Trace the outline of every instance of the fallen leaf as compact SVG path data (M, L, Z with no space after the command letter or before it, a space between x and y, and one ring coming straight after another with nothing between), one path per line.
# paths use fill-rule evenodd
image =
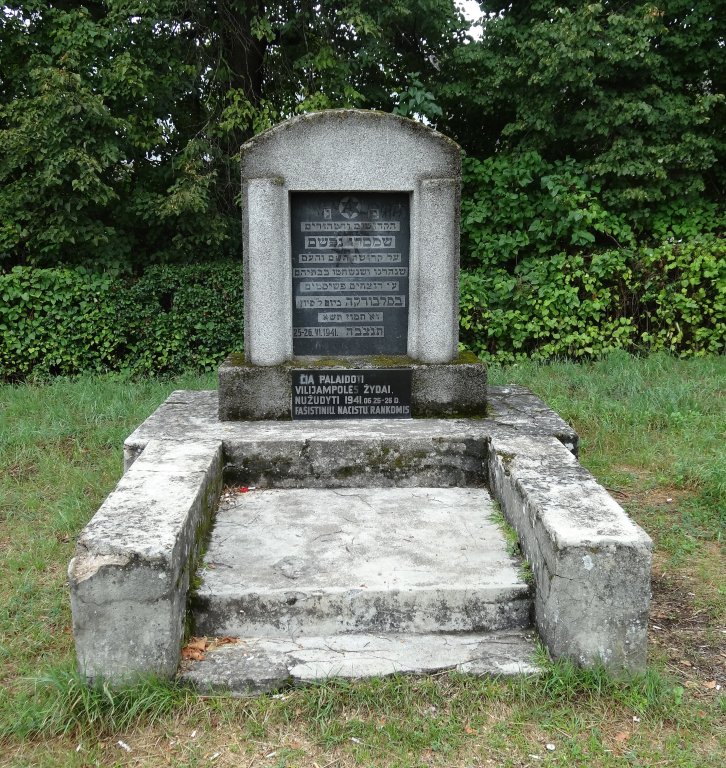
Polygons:
M213 650L222 646L239 643L240 639L241 638L229 636L223 636L225 637L213 638L207 645L206 650Z
M704 687L711 690L716 689L717 685L716 681L714 680L710 681L704 682Z
M200 661L205 658L205 652L208 646L207 638L203 637L192 637L185 647L181 650L181 656L183 660L189 660Z
M476 730L470 726L466 724L464 729L467 734L471 734L476 733Z
M626 742L630 736L630 731L622 731L617 733L614 738L616 742L621 744Z

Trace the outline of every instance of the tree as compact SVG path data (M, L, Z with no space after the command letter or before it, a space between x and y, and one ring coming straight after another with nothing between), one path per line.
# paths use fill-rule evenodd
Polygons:
M170 129L172 116L183 107L186 96L195 86L198 64L184 59L183 28L158 13L153 16L134 14L134 3L29 3L3 6L0 68L11 76L3 79L0 109L0 221L0 253L8 263L54 264L60 260L121 269L141 251L152 252L170 239L166 220L182 209L199 213L206 203L201 194L205 184L197 182L194 194L184 200L183 178L197 170L184 155L190 139ZM169 10L172 3L155 3L155 10ZM172 168L172 159L182 166L182 174ZM205 229L213 232L213 221Z
M219 255L239 251L237 204L239 145L255 133L296 112L329 107L370 107L391 111L401 100L407 85L436 73L437 60L446 58L464 32L452 0L349 0L345 2L293 0L273 4L255 0L109 0L105 2L31 2L4 4L0 14L0 263L46 265L64 262L121 270L155 261L197 260L200 253Z
M613 213L625 215L637 230L646 233L653 224L653 213L683 209L723 200L724 180L726 63L723 22L726 12L724 0L673 0L579 3L535 0L531 2L484 2L482 42L461 46L450 61L437 96L445 111L444 129L457 136L468 152L477 157L535 152L549 163L573 160L588 177L602 204Z

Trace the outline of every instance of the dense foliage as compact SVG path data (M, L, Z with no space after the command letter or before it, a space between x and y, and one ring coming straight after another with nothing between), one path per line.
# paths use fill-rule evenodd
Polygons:
M394 110L412 72L435 71L431 63L464 36L450 0L287 1L270 5L259 0L114 0L87 2L29 0L3 4L0 16L0 266L76 264L119 271L139 270L153 262L184 262L239 254L238 151L244 139L295 112L338 106L355 106Z
M83 371L126 370L141 374L170 373L193 369L209 369L217 365L230 350L243 348L243 280L241 263L208 263L203 265L153 266L141 278L111 277L77 269L17 267L0 276L0 379L20 380L29 376L70 375Z
M706 235L682 244L668 243L656 248L616 248L592 253L558 254L522 261L511 273L504 269L462 271L461 302L462 341L482 357L506 362L521 358L594 357L615 349L664 350L677 354L723 353L726 334L726 241ZM231 350L243 349L243 275L239 261L198 265L150 267L141 278L107 276L79 269L16 267L0 276L0 380L120 369L145 374L214 369Z
M700 214L703 204L722 197L726 175L723 164L726 148L726 58L724 54L724 0L657 0L653 2L612 0L590 3L544 0L521 2L484 2L483 7L498 14L485 20L483 41L476 46L459 46L439 95L447 113L446 129L461 140L469 154L481 158L495 154L509 158L517 168L520 153L536 152L548 163L566 162L586 176L586 185L605 210L622 217L637 236L650 235L656 218L683 219L683 207Z
M39 370L51 372L131 364L150 370L205 364L218 357L216 345L190 356L131 353L134 332L147 339L137 317L121 320L125 337L106 323L107 317L132 310L145 281L169 280L173 314L185 311L175 286L188 273L158 270L136 282L152 265L180 265L240 259L238 151L245 139L294 113L329 107L374 108L425 119L460 142L465 153L462 211L462 325L464 342L483 356L506 359L529 353L538 357L595 355L615 345L635 349L651 345L686 354L723 351L726 112L725 0L639 0L482 2L482 39L472 40L453 0L292 0L271 4L258 0L95 0L5 2L0 11L0 268L13 301L0 309L14 341L4 341L5 375L22 376L37 367L36 333L58 343L36 320L87 302L72 328L61 323L67 351L53 364L45 353ZM124 283L124 299L108 298L110 286ZM55 268L50 272L19 272L20 268Z
M526 357L537 359L562 358L593 358L618 348L632 351L663 350L679 355L723 354L726 335L726 240L704 235L683 243L666 243L658 247L616 248L591 252L560 253L522 260L510 271L501 267L463 272L461 284L461 336L464 343L482 357L506 362Z

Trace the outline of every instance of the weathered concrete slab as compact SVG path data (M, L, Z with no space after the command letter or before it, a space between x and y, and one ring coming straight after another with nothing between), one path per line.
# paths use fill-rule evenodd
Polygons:
M201 571L202 582L193 600L194 631L196 635L271 636L316 636L354 632L471 632L527 627L530 623L531 600L528 587L519 573L520 562L507 553L505 538L493 520L494 508L487 490L473 488L360 488L332 490L316 489L256 491L230 496L220 508Z
M518 432L540 435L550 435L556 438L577 458L579 451L579 438L574 429L540 398L525 387L511 385L507 386L488 386L487 411L490 421L499 426L508 427Z
M556 439L523 435L511 435L507 437L493 437L489 459L489 484L505 515L518 532L524 552L532 567L536 585L535 611L536 625L552 657L568 657L583 665L604 664L612 669L643 670L646 660L646 635L650 594L651 540L564 447Z
M420 473L412 482L420 485L469 484L474 462L479 462L476 472L487 459L480 446L492 433L511 432L538 435L553 435L576 451L578 443L575 431L539 399L522 387L489 387L487 399L491 407L491 416L484 419L441 419L306 421L287 422L271 421L239 422L220 421L218 417L218 396L216 391L176 391L128 437L124 444L125 469L129 467L151 439L161 439L177 441L200 440L221 440L231 469L238 469L241 481L255 465L262 469L267 463L273 475L275 456L279 456L278 466L301 477L314 478L322 472L321 467L307 460L315 453L321 462L328 454L337 464L336 471L355 477L355 463L343 460L338 453L346 441L371 448L370 463L375 466L376 453L405 449L411 459L419 458L423 466L412 465ZM452 459L452 472L462 471L461 479L444 480L446 473L442 471L426 480L426 474L435 466L446 466L446 453L450 450L466 459L465 466L456 458ZM427 463L424 454L433 456Z
M411 434L408 439L384 436L375 433L355 438L334 440L331 435L290 441L228 442L226 470L229 481L244 485L259 485L272 488L312 488L376 486L387 487L444 486L480 486L484 484L488 441L462 438L415 437Z
M482 417L486 414L487 380L486 366L470 354L443 365L424 364L406 357L391 357L382 361L377 358L338 357L334 359L300 358L275 366L258 366L247 363L241 355L230 355L219 368L219 417L221 421L252 420L290 420L293 370L311 368L328 371L405 367L412 370L411 411L414 418L445 418L453 416Z
M358 679L402 673L429 674L445 670L454 670L475 675L497 675L537 674L540 670L536 663L536 638L534 633L520 631L483 634L352 634L321 637L281 638L241 638L238 643L207 652L204 661L184 662L180 675L181 680L202 690L226 690L238 695L249 695L272 691L286 686L334 678Z
M312 637L367 628L427 633L433 627L465 631L470 627L494 627L506 613L502 603L472 600L467 576L443 578L431 558L456 551L456 522L468 520L465 503L452 503L446 515L407 519L423 505L392 502L376 525L382 538L368 537L367 547L380 553L383 575L404 581L386 586L370 578L371 572L348 572L350 583L335 580L346 572L338 565L324 566L334 551L366 540L358 490L341 490L355 485L396 500L435 477L438 493L482 493L485 484L517 530L535 576L535 623L550 653L585 665L603 662L613 669L641 669L645 662L651 542L571 454L578 446L575 433L539 400L521 388L490 388L491 417L484 419L306 422L219 422L215 392L176 392L126 441L127 474L83 534L69 570L79 663L90 678L101 673L114 678L149 670L169 675L178 654L189 571L207 515L223 478L247 478L246 485L290 486L285 524L266 523L274 534L272 548L261 538L244 541L237 556L252 559L264 551L277 555L268 569L283 580L250 586L238 607L266 616L254 631L260 635L305 630ZM426 600L396 563L410 563L422 557L428 579ZM327 493L342 501L352 528L333 524ZM294 612L307 603L323 621L306 623ZM312 563L332 588L325 594L320 583L306 582ZM389 620L370 594L387 589ZM255 624L222 627L222 634L245 634ZM408 551L397 548L402 530L413 532ZM428 549L417 536L426 530L436 533ZM433 613L439 597L456 611ZM313 513L311 500L293 494L310 494L323 505ZM265 660L261 667L271 680L280 679ZM290 676L289 658L281 658L281 676ZM295 538L301 527L319 540ZM247 499L264 498L268 491L248 494ZM265 600L249 601L255 589ZM475 618L468 626L456 614ZM318 496L312 488L330 486ZM210 634L221 634L210 624Z
M222 473L222 448L220 442L164 443L151 440L143 454L126 473L81 534L68 570L74 631L79 668L89 678L100 676L117 681L145 672L171 676L177 669L182 638L188 588L204 530L209 524L220 492Z

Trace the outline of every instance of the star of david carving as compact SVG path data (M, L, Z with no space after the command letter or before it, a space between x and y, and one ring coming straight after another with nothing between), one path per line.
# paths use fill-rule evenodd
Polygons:
M357 218L360 212L360 201L355 197L351 196L343 197L339 205L339 210L342 216L347 219L352 219Z

